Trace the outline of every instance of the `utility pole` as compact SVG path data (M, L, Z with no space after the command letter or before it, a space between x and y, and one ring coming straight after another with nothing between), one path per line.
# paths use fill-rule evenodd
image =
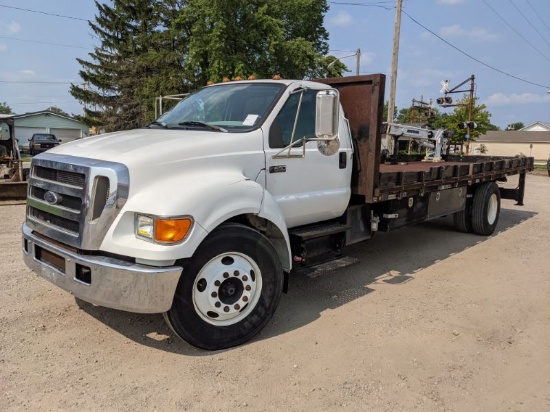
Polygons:
M393 122L395 114L394 112L395 104L396 85L398 61L400 31L402 8L402 0L397 0L394 31L393 44L392 61L390 81L390 91L388 103L388 116L387 121L388 123ZM391 136L387 135L386 138L386 147L393 155L393 145Z
M361 51L358 47L356 54L356 75L359 76L360 72L360 63L361 55Z
M470 80L469 100L468 111L468 125L466 133L467 133L466 145L465 149L466 155L470 155L470 137L471 139L470 130L470 126L472 123L472 118L474 98L475 82L475 76L472 74L469 80Z

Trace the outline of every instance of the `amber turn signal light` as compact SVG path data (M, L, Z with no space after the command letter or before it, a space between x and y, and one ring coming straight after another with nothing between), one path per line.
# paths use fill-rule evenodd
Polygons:
M155 228L154 233L156 242L175 243L180 242L186 237L192 226L192 221L190 218L170 219L163 219L157 218L155 221Z

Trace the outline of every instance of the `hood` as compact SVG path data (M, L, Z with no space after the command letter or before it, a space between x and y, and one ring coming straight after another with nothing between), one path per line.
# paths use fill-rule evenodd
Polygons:
M153 167L162 165L178 163L185 161L216 157L233 153L263 151L262 133L260 129L247 133L227 133L211 131L204 131L173 129L152 129L145 128L105 134L86 138L63 144L48 151L48 153L82 157L121 163L132 169L133 165Z

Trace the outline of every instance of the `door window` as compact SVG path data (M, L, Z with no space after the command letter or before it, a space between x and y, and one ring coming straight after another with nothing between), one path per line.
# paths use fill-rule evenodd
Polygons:
M302 96L293 142L305 138L315 138L315 120L316 100L317 90L303 90L305 91L295 93L290 96L277 116L270 129L269 138L269 144L271 148L283 148L287 146L291 143L292 133L301 96Z

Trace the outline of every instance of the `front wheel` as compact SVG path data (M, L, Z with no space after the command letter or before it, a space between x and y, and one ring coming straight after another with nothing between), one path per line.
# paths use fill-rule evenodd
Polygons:
M276 252L270 241L258 232L246 226L238 224L225 224L210 234L201 245L185 267L180 279L171 309L164 314L165 319L175 333L189 343L202 349L217 350L236 346L249 340L265 326L274 314L281 297L283 286L283 271Z

